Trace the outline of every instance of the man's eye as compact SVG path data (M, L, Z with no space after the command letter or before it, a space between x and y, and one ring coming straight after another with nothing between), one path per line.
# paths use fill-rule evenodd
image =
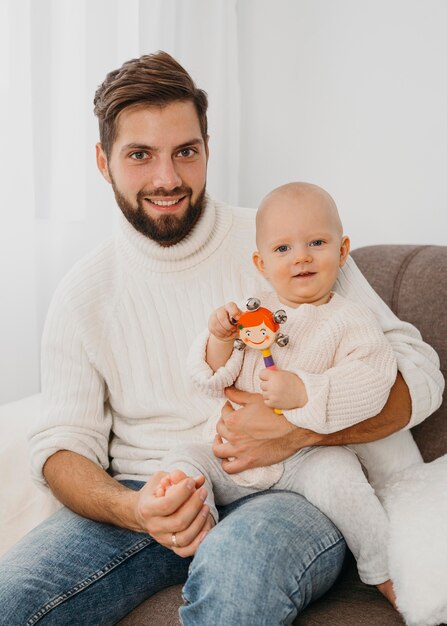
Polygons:
M148 153L144 151L136 151L138 152L133 152L130 156L132 159L137 160L143 160L148 157Z
M324 241L322 240L314 240L309 243L310 248L311 247L315 247L320 246L324 244Z
M184 158L187 158L195 155L196 154L194 150L191 148L185 148L181 150L180 150L178 154L180 156Z
M278 246L275 250L276 251L282 253L280 252L285 252L289 250L290 248L290 246L286 244Z

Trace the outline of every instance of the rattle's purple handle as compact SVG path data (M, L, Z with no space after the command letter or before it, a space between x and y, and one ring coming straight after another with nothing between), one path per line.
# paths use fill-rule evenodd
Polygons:
M265 367L269 369L273 369L276 370L277 368L273 360L273 357L271 355L263 357L264 361Z

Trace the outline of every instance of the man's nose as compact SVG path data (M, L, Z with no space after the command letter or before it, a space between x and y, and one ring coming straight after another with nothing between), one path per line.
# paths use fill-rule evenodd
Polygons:
M155 165L155 170L153 170L153 181L152 181L154 188L162 188L167 190L171 190L182 185L182 180L176 169L175 162L170 158L160 158Z

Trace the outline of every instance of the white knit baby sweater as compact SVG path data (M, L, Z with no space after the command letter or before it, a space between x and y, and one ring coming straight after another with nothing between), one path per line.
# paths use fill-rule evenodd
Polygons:
M275 343L270 347L273 359L278 369L292 372L298 375L305 384L308 400L304 407L283 412L292 424L322 433L334 432L378 414L385 404L397 373L396 360L391 346L373 315L367 308L334 293L329 303L319 306L303 304L296 308L283 305L274 292L264 292L253 296L259 298L263 306L273 311L284 309L287 314L287 320L281 327L281 331L290 337L288 345L281 348ZM260 350L247 348L243 351L234 349L226 364L214 373L205 360L206 349L209 333L205 330L192 345L188 361L188 368L195 386L210 397L224 398L224 389L234 384L237 388L256 393L261 393L259 373L265 367Z
M61 283L50 306L42 343L42 387L45 410L32 432L30 441L32 474L38 482L44 483L42 468L47 458L60 449L78 452L121 478L145 479L160 468L160 460L170 448L201 439L203 424L215 409L216 401L194 391L186 366L188 351L194 339L205 326L211 311L231 299L239 300L266 287L251 265L251 255L254 248L254 210L236 209L208 200L205 211L191 233L181 242L168 248L162 247L140 234L120 215L116 236L77 264ZM437 356L413 327L398 320L372 290L353 262L349 260L342 272L336 290L354 301L363 301L375 313L393 346L398 359L398 365L410 387L413 403L412 425L421 421L439 406L443 385Z

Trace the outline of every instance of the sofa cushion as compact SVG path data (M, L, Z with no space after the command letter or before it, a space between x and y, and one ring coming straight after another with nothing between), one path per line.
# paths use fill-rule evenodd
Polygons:
M347 557L344 570L336 583L324 597L310 605L293 623L297 626L320 626L324 625L339 626L402 626L402 621L399 615L379 592L374 587L363 584L358 577L355 562L351 554ZM180 626L178 615L178 609L181 604L181 584L160 592L142 604L119 622L119 626Z
M354 251L352 255L360 269L373 287L385 301L399 318L415 325L421 333L424 340L434 348L439 355L443 376L447 377L447 316L446 312L447 292L447 246L378 245L361 248ZM428 419L413 429L413 434L424 458L428 462L447 452L447 399L445 396L441 407Z

